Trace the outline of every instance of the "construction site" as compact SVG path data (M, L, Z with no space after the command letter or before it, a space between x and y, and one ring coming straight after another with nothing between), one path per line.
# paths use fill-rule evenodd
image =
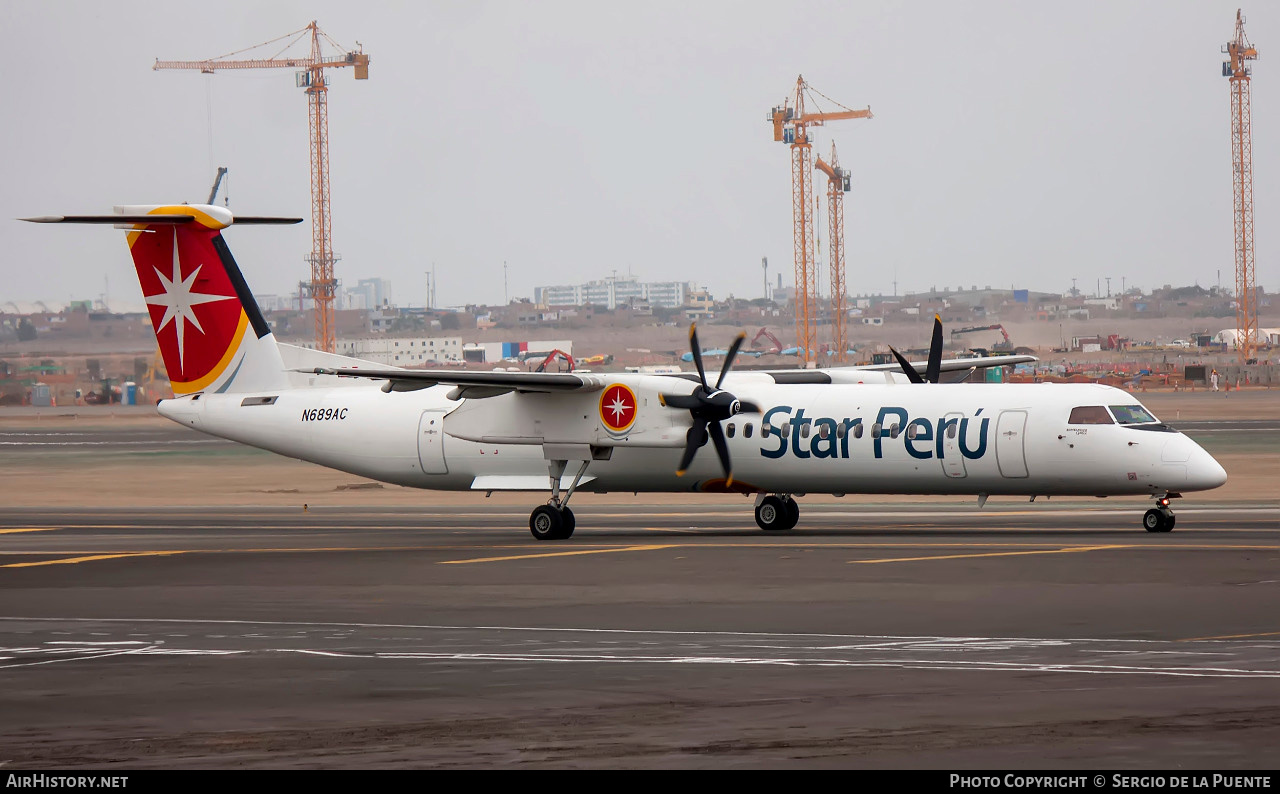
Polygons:
M1234 387L1271 386L1280 338L1280 311L1258 287L1255 262L1250 84L1257 51L1246 36L1243 14L1237 13L1234 35L1223 48L1222 74L1229 82L1234 264L1233 289L1165 288L1162 292L1104 288L1053 293L957 286L904 295L862 295L857 288L859 260L845 240L845 196L855 189L851 171L842 164L835 139L844 122L873 123L871 107L856 109L829 98L799 75L784 101L767 112L773 141L786 146L791 180L790 201L777 203L778 224L789 215L792 236L792 285L771 287L766 256L763 298L714 298L706 293L673 310L658 310L644 302L610 307L511 300L504 305L441 309L432 306L431 291L423 307L385 305L345 311L334 306L339 287L331 205L328 93L335 75L348 70L357 81L369 80L371 57L361 46L345 48L313 22L292 33L209 60L156 60L152 69L215 74L222 71L291 70L306 99L311 245L292 308L265 311L277 336L325 351L369 356L406 367L459 366L530 368L558 350L557 368L679 368L685 326L696 319L713 342L712 357L723 351L713 340L745 331L751 339L743 366L779 369L889 363L891 345L919 358L926 350L929 325L936 314L947 326L946 354L958 357L1016 352L1038 356L1042 363L988 373L1007 381L1050 378L1093 379L1140 388L1206 386L1213 370ZM0 404L145 403L168 396L164 364L150 336L157 313L123 314L84 301L62 309L0 304ZM206 203L215 204L229 168L218 166ZM818 155L816 133L832 127L828 148ZM432 352L398 356L400 344ZM502 355L501 349L522 351L522 357Z

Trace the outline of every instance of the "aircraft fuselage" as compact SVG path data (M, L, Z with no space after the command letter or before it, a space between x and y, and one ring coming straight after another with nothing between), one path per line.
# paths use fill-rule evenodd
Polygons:
M764 493L1064 495L1147 495L1215 488L1227 479L1221 466L1190 438L1161 424L1071 423L1073 408L1141 405L1132 394L1105 386L1058 384L862 384L822 386L767 384L749 376L731 377L725 387L762 408L760 413L740 413L723 424L734 466L732 490ZM592 450L580 489L590 491L723 491L726 481L714 455L699 455L684 477L674 474L689 424L689 412L658 405L657 390L672 388L673 379L619 375L615 382L629 385L635 404L630 426L619 432L603 421L607 410L599 391L576 395L505 394L481 399L449 399L447 386L386 394L376 384L245 394L201 394L161 402L160 413L200 431L380 481L412 487L447 490L547 490L549 461L565 446Z

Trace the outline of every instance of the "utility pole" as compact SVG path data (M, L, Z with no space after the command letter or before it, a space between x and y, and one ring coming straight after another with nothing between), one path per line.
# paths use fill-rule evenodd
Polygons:
M508 294L507 277L507 263L504 259L503 265L504 283L504 306L509 304Z
M1111 277L1105 277L1108 284L1107 294L1106 297L1109 298L1111 297Z
M767 257L762 257L763 283L764 291L763 296L765 300L768 300L769 295L768 278L768 261Z

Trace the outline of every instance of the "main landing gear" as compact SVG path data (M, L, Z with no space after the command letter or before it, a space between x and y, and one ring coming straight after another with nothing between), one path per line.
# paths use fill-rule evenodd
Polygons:
M763 495L757 499L755 510L755 519L760 528L767 531L779 531L790 530L796 526L799 516L799 506L791 496L786 494L780 495Z
M1147 510L1143 518L1143 524L1145 531L1153 533L1172 532L1176 522L1176 517L1169 507L1169 496L1164 496L1157 499L1157 507Z
M576 519L567 504L579 484L591 459L579 461L580 465L568 490L562 499L560 493L560 482L569 461L562 459L549 460L549 473L552 495L548 504L539 506L532 511L529 524L531 533L536 540L563 540L571 537L576 527Z
M572 511L567 506L550 503L533 509L530 519L530 529L533 537L539 540L559 540L569 538L573 533L576 526L576 520Z

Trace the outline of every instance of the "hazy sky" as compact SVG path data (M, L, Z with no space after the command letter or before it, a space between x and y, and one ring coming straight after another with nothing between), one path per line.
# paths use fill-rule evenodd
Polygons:
M369 80L356 82L348 68L329 72L333 238L339 279L389 278L397 302L422 305L426 270L437 268L439 303L501 302L505 259L512 299L542 284L572 283L628 271L645 280L693 280L720 297L761 295L761 256L793 282L789 149L773 141L767 111L786 97L800 72L822 94L876 116L820 128L816 152L826 155L833 137L854 181L846 202L849 287L858 292L908 291L961 284L1059 291L1112 276L1111 287L1233 283L1229 94L1219 47L1232 36L1237 3L1214 0L1073 0L1069 2L709 2L219 2L6 2L0 5L0 43L9 67L0 87L0 217L109 212L113 203L203 202L219 165L229 167L230 209L243 214L310 215L306 100L289 69L216 73L151 70L155 58L201 60L301 29L312 19L347 48L360 41L372 60ZM109 286L113 302L142 303L122 233L104 227L48 227L2 220L0 300L96 298ZM1253 94L1258 283L1276 289L1280 179L1280 6L1245 7L1249 36L1260 52ZM227 238L256 293L287 293L308 275L309 222L290 228L232 228Z

